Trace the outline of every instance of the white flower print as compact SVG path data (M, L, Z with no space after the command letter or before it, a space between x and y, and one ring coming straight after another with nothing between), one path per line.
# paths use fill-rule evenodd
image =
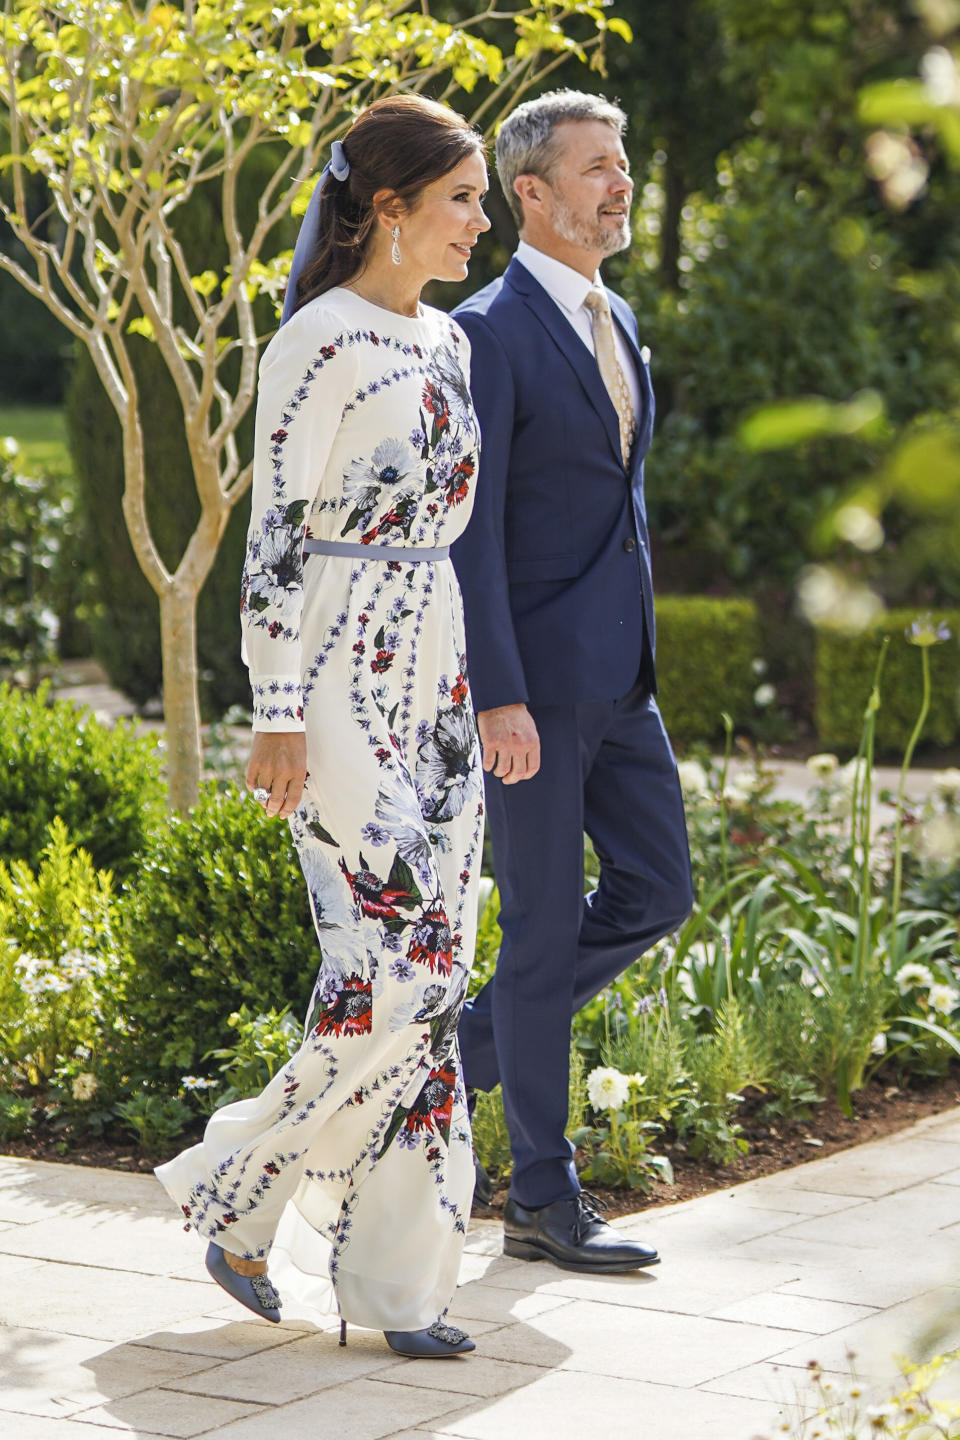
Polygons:
M376 818L383 824L401 856L416 873L423 883L429 884L431 879L432 850L421 813L414 803L412 792L395 781L381 786L375 805Z
M442 391L447 402L452 420L462 424L472 423L474 414L469 389L457 357L451 349L445 346L439 346L434 354L431 370L431 377Z
M479 793L480 783L472 758L475 744L475 724L472 712L463 704L439 711L434 730L420 746L416 772L417 785L426 819L440 823L460 814L470 799Z
M417 461L406 440L389 438L384 440L376 447L371 458L353 460L343 478L342 505L352 511L343 533L357 525L364 530L372 518L384 488L398 485L407 478Z

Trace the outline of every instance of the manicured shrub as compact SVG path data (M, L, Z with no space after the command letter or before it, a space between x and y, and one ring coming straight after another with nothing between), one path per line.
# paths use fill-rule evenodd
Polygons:
M62 817L71 841L87 850L95 866L122 878L132 871L151 825L162 812L165 796L156 737L136 735L124 721L108 728L98 723L90 711L65 702L49 703L46 685L32 695L0 684L0 859L21 860L35 870L49 838L48 827L56 816Z
M876 743L879 751L903 751L919 713L921 698L921 659L917 647L907 641L906 632L918 618L918 610L891 610L867 630L853 635L824 630L818 634L815 660L816 722L820 744L837 749L857 749L882 641L890 637L881 680L881 703L877 716ZM951 633L950 641L931 647L931 707L920 742L950 746L960 729L960 611L936 611L930 618L934 626L944 623Z
M0 865L0 1085L14 1081L38 1086L51 1082L60 1064L82 1054L87 1070L112 1029L120 970L120 959L114 932L115 910L109 873L95 870L88 854L72 845L62 820L51 823L47 844L36 872L22 860Z
M723 733L722 711L732 715L736 727L748 725L757 713L752 697L758 681L751 664L760 654L759 629L755 605L747 600L667 595L657 600L657 668L660 691L658 698L669 734L678 741L710 740Z
M168 1088L186 1073L217 1075L217 1062L203 1057L234 1042L229 1016L246 1004L255 1014L288 1005L296 1017L304 1015L320 960L305 887L287 826L269 821L244 790L206 786L196 807L185 815L173 815L154 833L122 900L122 931L130 964L124 995L136 1070Z

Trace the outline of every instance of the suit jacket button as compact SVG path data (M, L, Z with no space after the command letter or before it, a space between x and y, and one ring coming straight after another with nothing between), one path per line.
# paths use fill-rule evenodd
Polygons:
M634 552L637 547L637 543L634 537L629 537L623 541L623 549L627 554Z

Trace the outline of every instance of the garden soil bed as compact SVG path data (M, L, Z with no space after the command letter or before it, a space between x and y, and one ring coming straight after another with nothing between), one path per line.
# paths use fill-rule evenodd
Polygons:
M727 1166L688 1156L681 1146L666 1144L654 1148L668 1156L674 1168L675 1182L672 1186L656 1181L649 1194L585 1182L585 1187L609 1205L604 1218L629 1214L663 1205L669 1205L787 1169L907 1128L921 1119L960 1105L960 1072L953 1070L945 1077L903 1091L876 1081L853 1095L854 1119L847 1118L833 1099L816 1106L810 1120L790 1127L782 1122L762 1123L758 1117L766 1097L747 1090L743 1107L737 1116L750 1149ZM474 1206L474 1215L487 1219L500 1216L506 1199L506 1186L497 1189L490 1207Z
M816 1107L809 1121L793 1125L763 1122L758 1118L765 1097L749 1090L738 1118L751 1148L728 1166L688 1156L680 1145L663 1145L659 1149L669 1157L676 1173L674 1186L657 1182L649 1194L591 1184L588 1188L607 1203L612 1217L689 1199L814 1160L861 1143L893 1134L923 1118L960 1105L960 1071L952 1070L947 1076L904 1091L875 1081L853 1097L854 1119L847 1118L832 1099ZM5 1143L3 1152L11 1156L148 1173L164 1156L139 1154L129 1141L91 1140L64 1148L63 1135L38 1132L26 1139ZM506 1198L506 1187L499 1187L490 1206L476 1206L473 1213L481 1218L498 1218ZM194 1142L202 1134L200 1128L181 1137L183 1146Z

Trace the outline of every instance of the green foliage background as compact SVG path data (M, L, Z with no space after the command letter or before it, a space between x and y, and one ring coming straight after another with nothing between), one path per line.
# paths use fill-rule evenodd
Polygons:
M815 669L817 730L823 745L844 749L857 747L866 703L870 693L880 647L885 637L889 642L882 674L882 704L877 717L877 745L881 751L903 750L916 720L921 683L921 663L918 649L907 641L905 631L916 618L916 611L892 610L859 635L841 634L825 629L818 632ZM931 705L923 737L943 747L953 744L960 728L960 610L944 610L931 613L931 623L946 625L952 639L930 649L931 683Z

